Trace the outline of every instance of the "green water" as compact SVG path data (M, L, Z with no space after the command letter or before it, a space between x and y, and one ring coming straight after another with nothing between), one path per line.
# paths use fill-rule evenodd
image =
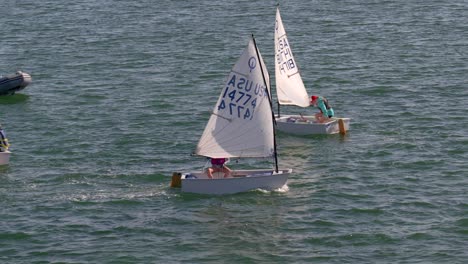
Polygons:
M221 90L224 80L253 33L265 61L273 77L273 34L275 14L275 1L132 1L7 1L0 8L0 75L22 70L32 75L34 82L18 95L0 98L0 121L8 134L13 154L9 165L0 168L0 263L465 263L468 256L468 204L467 199L468 121L466 107L468 103L468 3L464 1L369 1L289 1L281 3L282 16L294 54L309 93L327 96L337 115L353 118L348 136L297 137L279 133L277 138L280 166L294 168L286 190L281 192L256 191L219 197L181 193L168 187L171 172L201 169L204 159L191 156ZM315 109L305 109L302 113L313 114ZM241 160L230 167L243 166Z

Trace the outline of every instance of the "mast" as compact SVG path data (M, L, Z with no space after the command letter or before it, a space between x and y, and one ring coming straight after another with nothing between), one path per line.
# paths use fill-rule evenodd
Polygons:
M278 100L277 104L278 110L278 118L280 118L280 104ZM271 86L270 85L270 87L271 87ZM276 87L276 86L275 85L275 87Z
M272 116L273 130L274 150L275 167L275 171L278 172L279 171L278 167L277 150L276 138L275 125L275 118L274 114L273 109L272 99L269 91L268 88L263 69L263 64L262 66L261 61L256 41L253 34L252 35L252 39L254 43L256 53L258 61L259 61L260 68L265 86L270 106L270 108Z
M277 95L277 104L278 112L277 110L278 116L278 118L282 117L280 115L280 103ZM274 53L275 57L274 55L275 60L275 64L276 62L276 44L275 45L275 50L274 48L275 54ZM280 2L279 4L279 1L276 5L277 9L279 9ZM276 82L275 85L276 93L278 93L277 87L276 86ZM274 36L274 43L276 43L276 40L275 35ZM276 76L276 64L275 66L275 78ZM275 21L275 27L277 22L278 21Z

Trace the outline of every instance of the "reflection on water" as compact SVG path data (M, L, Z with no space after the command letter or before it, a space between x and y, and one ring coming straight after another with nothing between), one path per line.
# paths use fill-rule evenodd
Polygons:
M28 100L30 95L18 93L13 95L8 95L0 96L0 104L4 105L11 104L15 104L24 102Z

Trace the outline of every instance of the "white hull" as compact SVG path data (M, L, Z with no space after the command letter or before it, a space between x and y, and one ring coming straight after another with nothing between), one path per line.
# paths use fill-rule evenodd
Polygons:
M277 129L282 132L298 135L305 135L328 134L333 134L340 133L340 129L338 120L343 119L345 131L348 131L350 126L350 118L333 118L328 122L324 123L320 123L316 122L315 116L305 116L301 117L300 115L281 115L281 117L275 116L275 118L277 125Z
M280 170L277 174L273 170L269 169L267 170L237 170L232 172L232 177L226 178L221 178L209 179L206 174L202 172L188 173L182 174L181 181L181 188L183 192L197 193L202 194L230 194L248 191L256 189L273 190L283 187L286 183L289 175L292 171L292 169L286 169Z
M5 152L0 152L0 165L5 165L9 163L9 160L11 152L7 151Z

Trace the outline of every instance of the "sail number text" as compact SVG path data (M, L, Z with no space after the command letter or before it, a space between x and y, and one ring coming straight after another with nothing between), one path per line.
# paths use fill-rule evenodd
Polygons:
M297 68L288 42L286 37L278 39L276 50L276 62L278 65L280 73L286 73L286 71L290 71L292 70L297 71Z
M244 77L240 77L233 73L232 76L228 82L223 92L221 100L218 106L218 111L224 110L232 116L236 116L239 118L248 119L252 119L254 115L255 109L257 105L257 99L261 100L263 96L268 96L266 90L265 86L255 83L248 79Z

